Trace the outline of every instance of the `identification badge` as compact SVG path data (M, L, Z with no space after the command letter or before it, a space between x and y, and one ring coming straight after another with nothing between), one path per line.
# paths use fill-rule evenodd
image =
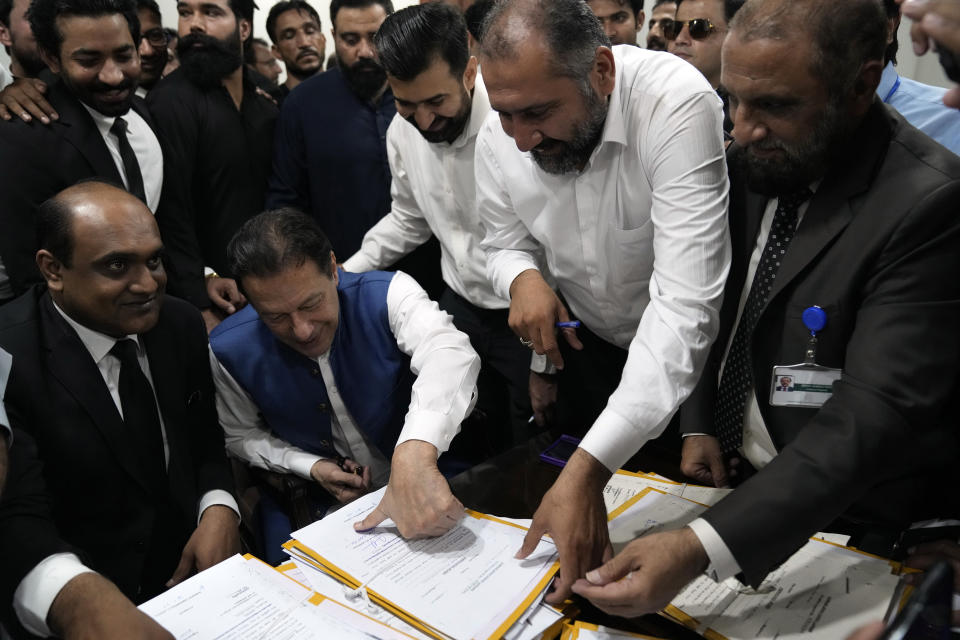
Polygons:
M784 366L774 366L770 397L771 406L804 407L819 408L833 395L832 383L841 377L842 370L807 364Z
M804 310L802 317L804 324L811 333L806 350L804 363L793 365L778 365L773 367L770 396L769 401L772 406L819 408L833 395L833 383L841 377L843 370L816 365L817 332L823 330L827 321L826 314L820 306L813 306Z

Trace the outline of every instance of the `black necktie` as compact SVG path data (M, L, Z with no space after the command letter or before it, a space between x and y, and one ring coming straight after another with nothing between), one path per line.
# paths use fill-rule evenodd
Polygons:
M118 386L124 422L140 451L143 467L157 487L162 488L165 484L166 469L161 428L156 401L153 390L138 361L136 343L130 339L120 339L109 352L120 360L121 366Z
M117 137L119 144L119 150L125 173L129 192L146 203L146 199L143 180L138 160L127 138L127 123L122 117L117 117L109 132Z
M751 338L762 311L769 297L775 277L795 231L798 209L812 194L808 188L794 194L780 197L766 241L730 348L723 369L714 416L714 423L722 451L727 453L737 449L742 445L745 404L750 391L754 386L752 375Z

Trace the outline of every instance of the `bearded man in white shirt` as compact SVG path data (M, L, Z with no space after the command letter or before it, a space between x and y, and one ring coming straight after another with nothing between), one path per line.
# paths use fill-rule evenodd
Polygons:
M649 440L659 435L696 383L717 330L718 312L730 260L726 218L727 186L719 98L702 76L682 61L633 47L612 47L586 4L576 0L513 0L498 4L487 19L480 56L490 102L499 117L489 117L477 140L478 209L486 230L487 271L497 291L511 297L510 324L522 341L559 368L557 415L582 421L571 428L591 428L538 509L520 555L529 554L543 533L549 532L560 550L560 580L548 600L555 603L569 595L571 584L610 552L601 490L612 473ZM556 281L562 300L546 282L539 268L544 259ZM564 339L558 341L556 323L571 321L571 315L583 323L581 329L561 328ZM534 373L532 384L544 385Z
M317 506L349 502L372 489L388 486L382 502L355 528L366 531L390 517L405 538L441 535L457 522L464 512L438 468L437 459L448 447L474 404L479 360L468 340L411 277L401 272L350 273L338 268L330 242L311 218L291 208L256 215L241 227L227 249L232 268L251 305L224 320L210 335L211 356L220 422L225 431L228 452L257 467L316 481L328 494ZM279 552L290 531L289 511L265 502L264 545L268 557Z
M441 245L441 270L446 287L439 299L440 307L452 315L455 326L468 335L481 360L478 407L486 418L483 437L477 444L489 454L527 436L531 411L528 389L530 352L519 343L507 324L509 298L496 292L486 276L486 257L480 246L484 233L477 214L474 162L476 136L491 109L476 60L468 53L466 24L459 10L442 2L411 6L387 17L374 39L380 60L386 71L398 110L387 132L387 151L392 177L392 210L365 234L360 250L343 264L347 271L359 272L387 268L435 235Z

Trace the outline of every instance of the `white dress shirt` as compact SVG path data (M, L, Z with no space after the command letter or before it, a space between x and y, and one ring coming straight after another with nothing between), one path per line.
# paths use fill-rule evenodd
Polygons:
M441 246L441 268L444 281L456 293L476 306L487 309L506 309L510 299L496 293L486 274L486 256L480 245L485 233L476 211L476 193L474 163L476 137L491 108L481 76L478 72L472 99L471 112L463 132L451 143L429 143L413 125L397 113L387 131L387 152L392 174L392 207L390 212L365 234L360 250L344 263L345 270L356 272L385 268L428 240L431 233L437 236Z
M156 213L161 193L163 177L163 157L159 142L154 132L142 117L132 108L122 116L127 123L127 138L137 158L143 180L146 203L151 212ZM117 118L105 115L81 102L94 121L107 147L123 181L124 186L129 189L129 185L120 152L118 138L109 131Z
M761 414L755 388L752 388L747 395L744 414L743 438L739 453L751 463L755 469L760 470L776 457L777 451ZM740 573L740 567L729 548L713 527L705 519L699 518L689 525L698 537L710 560L707 574L715 580L721 581ZM762 255L778 203L778 198L771 198L767 202L754 248L751 255L745 280L740 296L736 321L732 328L721 365L720 375L725 364ZM809 198L797 210L797 228L801 222L810 202ZM819 181L809 187L814 192L819 185Z
M21 623L30 632L43 637L53 635L46 622L49 609L58 593L68 582L81 573L92 572L73 553L59 553L46 557L24 577L15 591L13 605ZM95 362L119 413L123 415L119 392L120 360L110 352L118 339L92 330L74 321L55 304L55 308L75 331ZM216 505L227 506L239 515L239 508L234 498L226 491L216 489L207 492L201 497L198 507L198 520L206 508ZM153 382L146 352L136 335L126 336L137 344L138 363L153 389ZM169 464L169 450L162 413L158 410L165 458L165 462Z
M601 139L580 174L550 175L537 168L529 153L521 153L502 129L496 113L491 113L478 136L476 163L479 213L487 231L483 244L488 256L488 274L500 295L508 295L510 284L524 270L537 268L542 254L573 313L600 337L629 351L620 384L580 445L613 472L646 442L660 433L696 383L718 328L718 314L730 259L726 214L728 188L719 97L697 70L674 56L627 46L615 46L616 78Z
M440 454L448 449L464 418L472 409L476 399L476 381L479 370L479 359L466 336L455 328L449 315L439 309L412 277L397 271L390 283L387 295L388 321L400 349L411 358L410 368L417 377L413 384L409 407L397 445L412 439L430 442ZM212 370L217 393L217 407L229 452L254 466L279 472L290 472L310 480L310 468L322 457L302 450L271 434L251 396L229 374L211 352ZM317 359L331 406L331 424L335 450L369 468L375 487L385 485L389 477L389 462L358 428L343 401L338 389L361 382L352 380L335 380L327 353Z
M0 65L0 90L2 90L12 83L14 79L13 75L7 68Z
M7 415L5 409L3 401L7 383L12 365L12 356L1 348L0 351L0 427L7 432L7 445L12 444L12 429ZM0 446L3 446L1 439Z

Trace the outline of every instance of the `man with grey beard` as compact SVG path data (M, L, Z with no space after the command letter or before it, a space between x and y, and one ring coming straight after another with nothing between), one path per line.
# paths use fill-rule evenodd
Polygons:
M736 490L685 528L639 537L573 588L609 613L630 616L659 610L692 579L706 572L717 581L734 576L754 587L818 531L848 534L853 547L887 557L911 522L956 517L955 479L960 309L960 221L955 212L960 193L960 161L883 104L875 92L883 70L887 33L886 17L878 0L748 0L732 21L722 52L722 85L729 89L736 142L731 149L730 226L734 258L720 316L720 332L699 384L680 410L680 430L685 434L682 471L705 484L736 485Z
M660 435L680 403L694 387L718 327L718 312L729 263L726 215L727 185L719 98L700 73L681 60L635 47L612 47L588 5L580 0L512 0L496 4L487 19L479 58L493 111L478 134L476 158L477 210L486 229L487 274L499 294L510 299L509 324L525 345L546 357L555 369L530 374L533 411L547 414L552 399L557 398L558 428L569 434L587 434L536 513L522 553L530 553L543 533L549 532L558 545L561 566L558 589L547 598L554 603L566 597L574 580L600 563L607 541L607 527L601 492L611 474L648 441ZM556 280L558 296L541 273L545 265ZM575 318L583 324L577 329L566 324Z

